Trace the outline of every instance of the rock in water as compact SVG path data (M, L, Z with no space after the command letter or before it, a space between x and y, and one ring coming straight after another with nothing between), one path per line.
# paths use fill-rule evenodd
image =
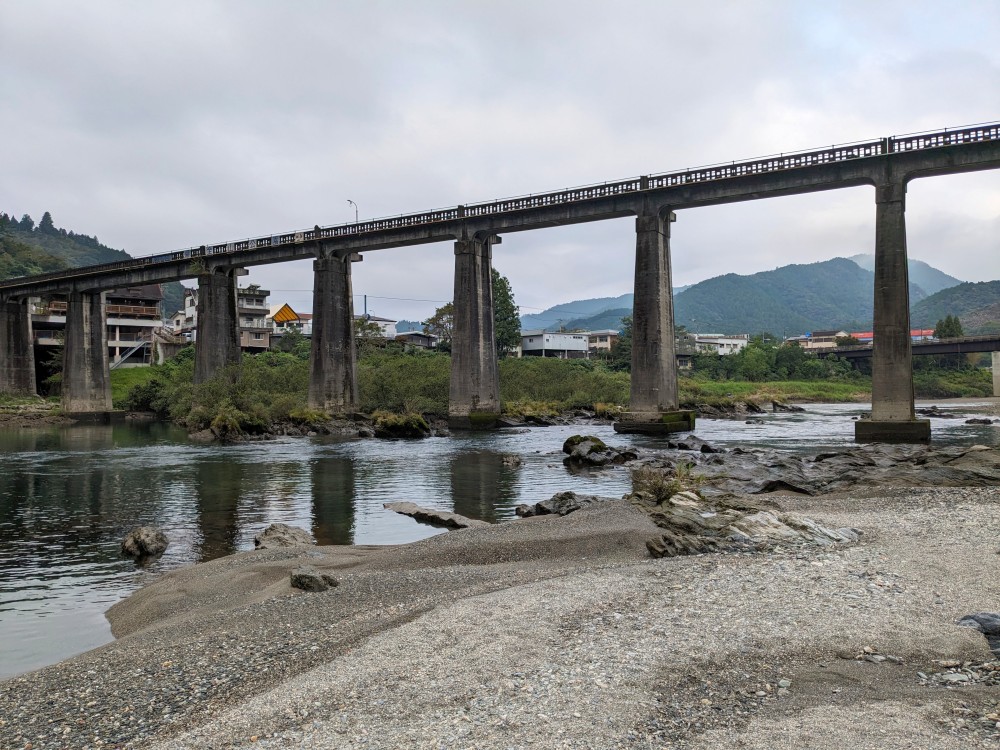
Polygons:
M571 491L567 491L555 494L552 498L530 505L520 504L514 509L519 517L529 517L554 514L564 516L582 508L593 504L607 501L610 498L588 495L579 495Z
M292 570L290 574L290 582L292 587L311 592L320 592L339 585L339 581L334 576L325 573L321 573L313 567L309 566L301 566Z
M420 522L433 526L454 529L485 527L493 525L485 521L469 518L458 514L421 507L411 502L394 502L382 504L384 508L411 517Z
M306 530L281 523L273 523L254 538L255 549L273 549L316 544L313 538Z
M983 634L986 639L990 649L995 656L1000 657L1000 614L983 612L965 616L958 620L957 625L965 627L970 627L978 630Z
M131 529L122 540L121 547L122 554L136 558L152 557L161 555L168 548L169 541L163 532L154 527L144 526Z
M604 466L610 464L619 465L638 458L637 451L630 449L609 447L599 438L593 436L573 435L564 442L563 451L569 455L563 461L567 466L574 467Z

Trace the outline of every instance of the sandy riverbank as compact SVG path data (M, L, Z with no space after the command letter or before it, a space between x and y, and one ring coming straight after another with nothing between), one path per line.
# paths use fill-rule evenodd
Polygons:
M242 553L170 574L132 596L109 613L118 641L65 662L0 684L0 748L140 747L145 748L652 748L938 748L997 747L999 731L977 720L998 708L1000 687L948 688L922 685L918 674L944 671L934 660L988 660L983 636L953 624L964 613L998 609L1000 516L994 489L877 489L836 496L777 498L781 505L837 527L850 525L865 532L862 543L847 547L650 560L643 543L657 528L637 509L617 501L575 513L456 532L396 548L349 547ZM292 592L286 574L302 560L340 577L340 587L321 593ZM902 661L857 661L866 648Z

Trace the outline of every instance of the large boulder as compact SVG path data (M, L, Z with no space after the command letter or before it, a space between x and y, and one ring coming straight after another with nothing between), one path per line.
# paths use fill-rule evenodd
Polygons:
M590 505L606 501L610 498L590 495L580 495L571 491L565 491L554 495L549 499L531 505L521 504L515 508L516 514L521 517L529 517L553 514L563 516Z
M1000 658L1000 614L994 613L981 612L963 617L957 621L958 626L970 627L980 631L986 639L990 649L995 656Z
M255 549L271 549L301 546L314 545L315 541L309 532L300 528L281 523L273 523L263 531L257 534L254 538Z
M592 436L574 435L567 439L563 445L563 452L568 454L564 461L567 466L576 467L596 467L608 465L620 465L636 459L639 455L634 449L609 447L597 437Z
M683 491L658 504L652 504L644 497L633 497L633 501L648 512L651 519L665 531L647 542L647 548L655 558L716 551L750 551L768 549L780 544L829 546L834 544L856 542L861 534L853 529L829 529L811 519L794 514L782 514L760 508L746 500L735 497L703 498L694 491Z
M161 530L150 526L132 528L125 536L121 543L121 554L139 559L162 555L169 545L169 540Z
M393 502L383 504L384 508L413 518L419 522L438 527L453 529L482 527L491 526L488 522L463 516L459 514L421 507L411 502Z

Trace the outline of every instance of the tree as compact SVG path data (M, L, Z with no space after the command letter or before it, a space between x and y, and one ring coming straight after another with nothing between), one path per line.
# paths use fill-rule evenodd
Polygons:
M629 372L631 368L632 348L632 328L633 322L632 315L622 316L620 333L618 339L613 345L611 351L611 355L609 359L608 366L611 370Z
M855 337L850 335L845 336L839 336L835 338L835 345L839 347L842 346L851 346L860 345L861 342Z
M50 212L46 211L38 225L38 231L44 233L53 234L57 233Z
M494 335L498 357L504 357L516 350L521 341L521 328L517 305L515 304L513 292L508 279L502 275L494 268L492 272L492 288L494 311Z
M437 337L437 348L442 351L450 351L454 327L454 304L450 302L441 307L437 308L434 315L423 322L423 332Z
M942 319L938 320L934 332L934 336L939 339L948 338L956 338L964 335L963 329L960 320L957 316L949 315Z
M35 223L31 216L27 214L24 214L21 219L18 225L18 228L24 231L34 231Z
M357 316L354 320L355 343L358 353L367 352L375 349L384 348L387 342L384 332L378 324L369 320L363 316Z

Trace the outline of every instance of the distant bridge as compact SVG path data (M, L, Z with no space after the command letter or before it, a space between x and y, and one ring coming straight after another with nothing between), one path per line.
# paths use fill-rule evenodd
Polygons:
M892 137L622 180L563 190L333 226L312 228L179 250L163 254L0 282L0 392L35 392L35 376L28 297L65 294L67 301L62 396L65 413L99 413L111 409L107 344L104 338L104 292L113 288L198 278L198 330L196 339L195 380L201 382L240 358L235 300L236 280L245 267L314 258L314 297L309 406L339 415L352 414L358 407L350 265L368 251L440 242L455 243L454 327L448 415L454 427L481 427L495 424L500 411L499 380L493 334L492 254L503 234L635 216L635 273L630 408L615 427L624 432L668 432L692 429L694 413L679 410L675 350L669 238L676 212L721 204L861 186L875 187L875 273L872 419L856 422L856 440L929 441L930 421L914 419L905 221L905 190L912 179L1000 168L1000 122Z
M996 352L1000 351L1000 334L984 336L970 336L911 342L911 350L913 355L934 355ZM836 356L850 360L868 358L872 356L873 348L871 344L840 346L828 349L814 350L820 357Z

